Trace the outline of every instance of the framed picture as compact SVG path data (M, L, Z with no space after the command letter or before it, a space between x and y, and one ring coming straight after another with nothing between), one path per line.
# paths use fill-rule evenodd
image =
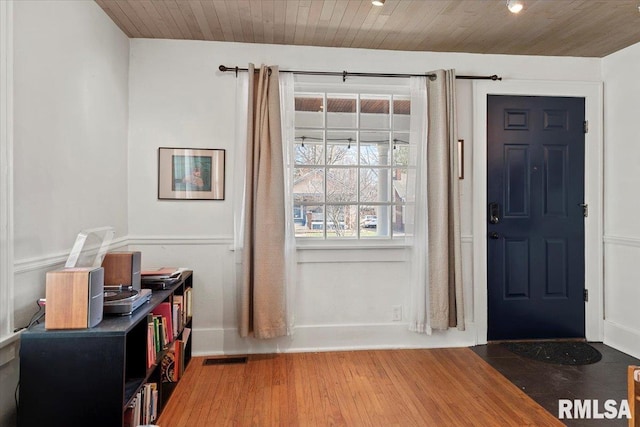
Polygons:
M199 200L224 200L225 150L221 149L193 149L160 147L158 157L158 199Z

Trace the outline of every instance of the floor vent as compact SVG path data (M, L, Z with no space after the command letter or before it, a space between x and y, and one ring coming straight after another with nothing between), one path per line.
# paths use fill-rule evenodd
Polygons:
M205 359L203 363L204 366L210 365L233 364L245 364L248 360L248 356L239 356L235 357L211 358Z

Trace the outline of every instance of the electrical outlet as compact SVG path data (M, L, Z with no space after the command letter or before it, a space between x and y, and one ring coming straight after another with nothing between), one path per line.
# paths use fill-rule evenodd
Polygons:
M395 321L401 321L402 319L402 307L401 305L397 305L392 307L392 320Z

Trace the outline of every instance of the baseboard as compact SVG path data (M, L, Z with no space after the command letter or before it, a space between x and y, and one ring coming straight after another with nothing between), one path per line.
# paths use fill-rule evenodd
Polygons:
M636 358L640 358L640 331L606 320L604 322L604 344L630 355Z
M388 324L342 325L297 326L293 336L267 340L261 340L240 337L236 328L194 328L193 333L193 355L200 356L243 354L286 353L365 350L384 349L419 349L453 347L466 347L475 345L475 324L468 324L465 331L452 329L427 335L410 332L406 323L390 323Z

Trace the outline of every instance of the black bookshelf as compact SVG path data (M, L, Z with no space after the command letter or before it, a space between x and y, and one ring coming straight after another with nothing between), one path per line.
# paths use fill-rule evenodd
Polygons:
M161 383L160 378L160 363L164 352L159 353L157 364L149 368L147 364L147 315L162 302L171 302L174 295L184 295L185 290L192 287L192 274L190 270L182 273L181 280L165 290L153 291L150 301L128 316L105 316L100 324L93 328L77 330L46 330L42 324L25 331L21 336L18 427L43 426L76 426L109 427L124 426L125 413L133 398L146 382L157 382L159 390L158 416L173 391L176 383ZM185 367L191 358L191 339L189 339L183 355ZM191 319L183 326L191 328Z

